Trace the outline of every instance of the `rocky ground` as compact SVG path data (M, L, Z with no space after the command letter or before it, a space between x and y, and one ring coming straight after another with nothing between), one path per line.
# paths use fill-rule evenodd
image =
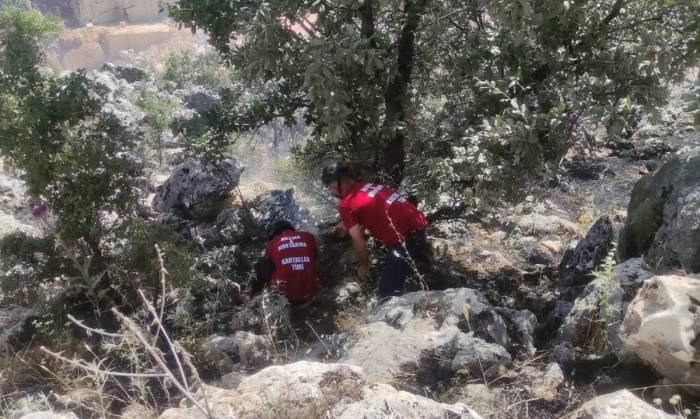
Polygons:
M564 161L558 178L531 184L516 204L487 213L433 221L431 241L436 255L434 264L410 285L411 292L378 306L374 293L375 283L360 285L352 281L354 257L349 243L324 234L328 205L303 188L287 189L288 184L242 167L243 158L227 160L216 168L188 159L170 131L164 133L165 164L146 163L140 178L143 216L177 226L179 235L219 261L226 260L234 266L223 276L210 266L212 289L225 290L225 307L216 311L210 336L187 345L204 384L192 386L189 397L161 404L160 412L125 403L117 414L129 418L248 417L252 418L527 417L620 418L696 417L700 411L700 219L700 140L692 119L675 98L656 118L646 118L631 137L607 144L600 139L592 151L573 153ZM280 215L320 235L324 291L309 307L290 307L286 299L265 293L244 305L239 293L261 248L264 227ZM28 354L27 332L41 307L0 304L0 349L7 354L0 365L0 387L5 393L0 404L7 417L66 418L89 415L84 406L97 406L103 390L83 386L52 393L38 385L19 385L12 359L39 360L42 356ZM145 73L129 67L109 66L90 75L109 87L111 108L133 130L143 129L145 115L132 101L135 90L151 83ZM40 236L43 226L32 214L20 181L7 170L0 177L0 236L16 230ZM200 88L169 94L180 104L175 113L187 116L217 102L217 96ZM26 265L3 268L4 278L32 274ZM196 304L175 296L182 311L197 317ZM382 254L377 250L372 270L375 278ZM243 197L231 192L238 185Z

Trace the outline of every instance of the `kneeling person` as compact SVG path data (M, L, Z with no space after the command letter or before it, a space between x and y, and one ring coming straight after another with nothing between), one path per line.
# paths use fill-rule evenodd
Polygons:
M302 304L311 300L320 289L318 274L316 242L312 234L302 231L297 231L287 220L277 220L268 230L269 241L265 250L265 256L261 258L256 267L256 280L252 287L253 294L260 292L265 284L269 287L271 291L285 295L291 304Z

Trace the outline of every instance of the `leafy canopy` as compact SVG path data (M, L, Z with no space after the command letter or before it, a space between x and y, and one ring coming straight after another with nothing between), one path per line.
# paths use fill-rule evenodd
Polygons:
M264 84L270 91L252 100L260 105L242 102L240 95L229 95L230 102L220 108L220 118L208 118L213 139L276 116L289 119L302 118L314 127L313 136L299 155L315 162L328 158L345 158L371 170L388 169L388 153L405 161L429 191L441 190L428 185L433 179L474 193L504 178L507 183L556 167L570 145L586 139L586 129L597 123L606 127L611 135L627 135L633 106L652 108L665 100L665 83L678 79L688 67L697 62L698 19L696 0L659 1L655 0L432 0L308 0L304 1L180 0L170 9L172 17L188 28L205 30L223 59L251 86Z

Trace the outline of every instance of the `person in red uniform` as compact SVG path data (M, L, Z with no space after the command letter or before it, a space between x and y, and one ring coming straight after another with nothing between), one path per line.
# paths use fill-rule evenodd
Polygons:
M268 231L269 241L265 250L265 254L256 265L256 280L252 285L252 294L259 293L266 284L271 291L285 295L291 304L304 304L311 300L320 289L317 260L317 246L313 235L307 232L295 230L291 223L285 220L278 220L272 224Z
M378 292L383 299L398 295L403 291L406 279L414 270L418 260L424 261L428 256L426 227L428 223L423 213L411 202L388 186L359 181L355 179L351 170L346 164L336 163L323 168L322 180L327 189L340 200L339 211L341 222L334 230L340 235L350 234L358 260L357 277L363 283L367 278L369 263L369 257L364 234L365 228L376 239L382 242L387 249L385 262L382 268Z

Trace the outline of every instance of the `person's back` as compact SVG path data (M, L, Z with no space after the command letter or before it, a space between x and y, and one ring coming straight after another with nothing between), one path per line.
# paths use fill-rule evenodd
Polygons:
M424 230L428 224L424 215L416 207L400 194L389 187L375 184L356 181L349 189L342 199L339 206L339 212L344 225L348 228L356 224L360 224L365 228L376 238L388 246L394 246L402 243L410 232Z
M340 223L333 228L334 233L341 236L347 234L351 237L358 262L357 277L360 282L367 280L370 259L364 234L365 229L369 231L373 237L385 245L386 251L379 284L379 294L384 299L403 293L407 276L412 273L419 273L417 261L424 266L431 262L431 252L427 240L427 219L417 206L389 187L356 180L350 167L341 163L333 163L323 168L321 178L324 185L330 193L340 199L339 207Z
M289 301L293 303L303 303L308 301L319 291L320 287L318 276L316 241L311 233L289 229L273 237L266 247L265 255L274 266L274 270L266 282L272 291L286 295Z

